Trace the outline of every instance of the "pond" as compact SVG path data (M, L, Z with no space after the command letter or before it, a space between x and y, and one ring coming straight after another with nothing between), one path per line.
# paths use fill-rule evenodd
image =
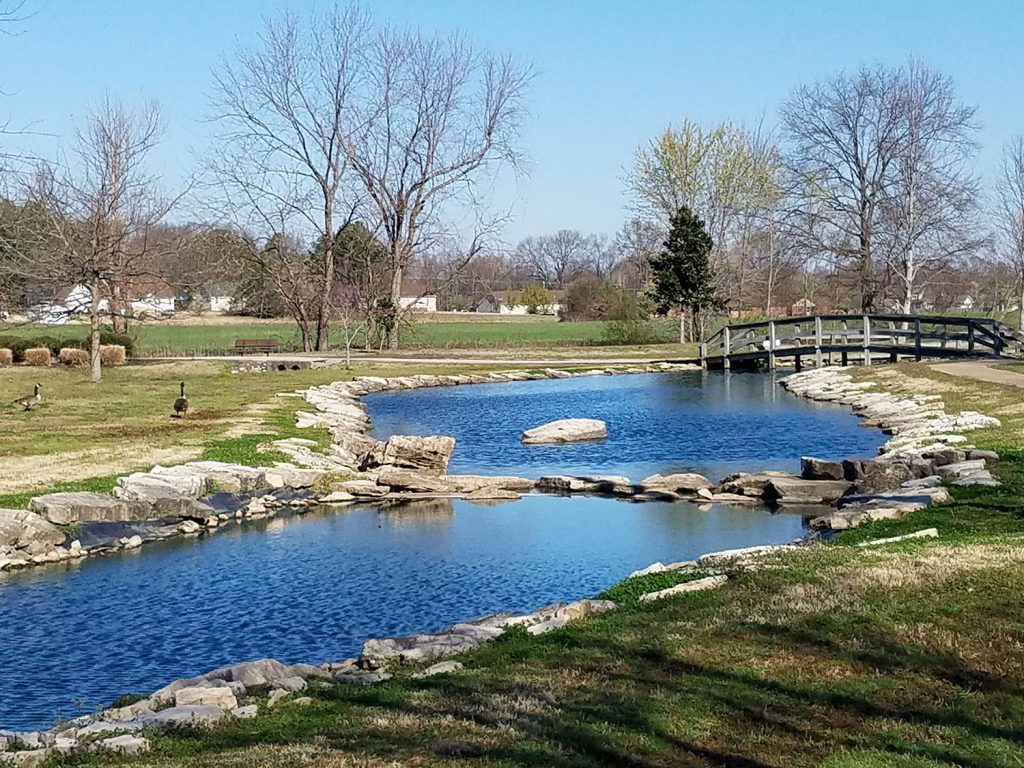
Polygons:
M149 692L178 677L195 675L228 663L269 656L289 663L335 661L357 653L366 638L435 630L460 620L503 610L528 611L549 602L590 596L651 562L683 560L711 550L787 541L803 534L802 518L760 509L686 503L631 503L610 499L532 496L492 507L442 499L389 508L345 507L238 528L227 527L204 539L171 541L116 555L0 576L0 642L5 669L0 677L0 728L47 728L55 718L90 712L125 692ZM872 453L882 437L837 408L812 406L782 393L764 377L694 377L636 376L426 390L367 398L378 430L453 433L460 439L451 471L496 472L586 471L640 476L651 471L697 469L717 474L736 467L793 467L797 456L809 452L834 457ZM604 444L526 450L517 443L519 429L568 415L597 416L608 420L612 438Z
M695 471L717 479L730 472L775 469L798 472L800 455L836 459L873 456L882 441L879 432L859 427L857 419L849 410L789 395L769 374L692 373L602 376L380 393L365 397L378 439L392 434L451 435L457 439L449 473L520 474L532 479L548 473L625 475L636 481L653 473ZM523 430L561 418L596 418L608 422L608 440L559 446L522 445L519 439Z

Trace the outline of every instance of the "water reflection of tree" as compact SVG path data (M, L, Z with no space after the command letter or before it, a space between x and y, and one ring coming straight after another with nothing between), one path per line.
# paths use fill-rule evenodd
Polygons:
M398 528L409 526L421 527L426 526L449 527L453 521L455 512L451 498L430 498L395 502L381 507L379 517L391 527Z

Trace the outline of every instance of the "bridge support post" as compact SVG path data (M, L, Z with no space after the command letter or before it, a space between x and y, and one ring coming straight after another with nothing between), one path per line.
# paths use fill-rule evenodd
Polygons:
M707 356L707 343L702 342L699 348L700 360L700 364L702 369L707 369L707 364L706 360Z
M731 369L731 363L730 359L731 351L731 331L728 325L723 328L723 368L727 371Z
M768 368L773 371L776 367L775 351L776 343L776 331L774 321L769 321L768 326Z
M968 324L967 332L968 338L967 342L968 346L968 353L973 354L975 347L975 327L973 323Z
M862 318L863 330L863 363L866 367L871 365L871 353L870 349L871 341L871 322L868 315L864 315Z
M920 362L922 359L922 337L921 322L919 318L915 318L915 361Z
M814 319L815 323L815 364L816 368L822 368L822 322L820 316L816 316Z

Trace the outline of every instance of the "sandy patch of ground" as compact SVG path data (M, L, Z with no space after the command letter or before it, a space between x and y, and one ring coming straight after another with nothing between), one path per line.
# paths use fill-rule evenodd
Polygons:
M231 418L231 425L223 434L223 438L237 438L247 435L274 432L272 428L267 426L264 420L265 415L275 409L276 403L265 402L252 404L246 407L243 416Z
M6 494L23 492L55 485L60 482L84 480L128 471L143 465L182 463L197 458L202 452L199 446L181 446L162 448L133 444L125 447L123 454L106 448L86 451L3 459L0 463L0 493Z

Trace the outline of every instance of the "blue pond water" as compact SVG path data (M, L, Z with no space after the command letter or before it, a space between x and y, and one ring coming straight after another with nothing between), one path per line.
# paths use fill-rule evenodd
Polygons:
M289 662L338 660L355 653L365 638L436 629L455 621L501 610L529 610L551 601L593 595L630 571L653 562L686 559L705 551L788 540L802 533L801 518L758 509L680 504L632 504L609 499L532 497L494 507L436 500L391 509L345 508L239 528L226 528L205 539L169 542L118 555L0 576L0 729L47 727L55 718L93 710L125 692L148 692L172 680L240 660L270 656ZM831 456L870 454L880 438L838 409L813 407L779 392L762 378L734 376L727 385L717 377L647 376L440 389L371 398L370 409L380 429L453 433L460 439L452 471L513 471L536 475L540 469L640 473L665 469L788 466L804 451ZM568 414L608 419L613 437L607 444L525 451L516 442L520 428Z
M834 459L873 455L881 441L878 431L860 428L849 410L796 397L786 392L773 377L761 374L727 374L676 373L651 375L605 376L381 393L366 397L377 438L395 434L439 434L456 436L456 448L449 469L451 473L514 473L533 478L545 473L622 474L636 481L656 472L695 471L717 478L732 471L764 469L797 470L802 454ZM525 446L518 440L524 430L559 418L598 418L608 423L608 440L559 446Z

